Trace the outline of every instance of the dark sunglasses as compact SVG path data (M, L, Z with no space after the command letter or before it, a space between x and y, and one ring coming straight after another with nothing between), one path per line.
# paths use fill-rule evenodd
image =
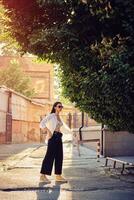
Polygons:
M56 106L59 108L63 108L63 106L59 105L60 106Z

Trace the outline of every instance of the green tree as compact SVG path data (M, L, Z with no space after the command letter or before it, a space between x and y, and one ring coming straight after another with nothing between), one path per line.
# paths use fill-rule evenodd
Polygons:
M68 105L72 105L72 104L69 100L69 99L64 97L64 92L61 82L61 76L59 72L59 66L58 65L54 65L54 90L55 98L60 101L64 104Z
M11 62L7 68L4 68L0 69L0 85L5 85L5 86L14 90L28 97L33 97L35 93L33 87L32 88L32 83L30 77L27 76L23 71L19 64L16 60L11 60Z
M21 53L21 48L19 44L15 39L16 38L11 37L10 32L7 25L5 24L10 21L9 17L5 14L6 11L2 5L1 3L0 5L0 54L3 55L20 55Z
M8 23L13 37L19 42L24 52L29 52L39 56L42 59L46 59L51 62L59 64L59 72L60 74L65 96L68 97L71 102L75 102L76 106L88 113L97 121L108 125L111 129L118 130L125 130L134 131L134 103L134 84L133 80L134 70L134 14L134 0L95 0L86 1L78 0L37 0L33 0L28 2L25 0L20 0L18 5L17 0L2 0L3 4L10 12L6 14L10 17L10 23Z

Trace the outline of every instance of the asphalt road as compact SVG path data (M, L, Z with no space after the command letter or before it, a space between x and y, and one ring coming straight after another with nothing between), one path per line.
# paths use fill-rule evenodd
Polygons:
M63 175L68 179L68 183L57 184L54 180L54 173L51 177L47 177L51 180L51 184L45 184L39 180L41 163L45 154L46 148L43 144L25 144L24 147L21 143L19 150L19 146L15 145L9 147L10 151L6 150L6 156L1 156L5 153L1 151L0 156L1 160L0 165L1 169L0 174L0 200L23 200L88 200L134 200L134 176L124 175L120 175L119 171L113 171L109 172L108 168L105 168L104 165L105 159L101 157L100 162L97 162L96 157L96 152L93 151L81 146L80 148L81 156L79 157L75 146L74 149L70 143L66 143L64 146L64 156ZM4 145L3 147L2 147L4 152Z

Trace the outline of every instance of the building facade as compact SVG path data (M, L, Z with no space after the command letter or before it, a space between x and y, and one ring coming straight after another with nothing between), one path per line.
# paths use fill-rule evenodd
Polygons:
M22 56L24 57L8 56L0 56L0 68L4 68L8 67L11 63L16 63L21 66L23 70L29 77L30 75L33 85L34 90L35 88L35 93L36 95L32 98L35 100L41 103L52 102L54 101L54 72L53 65L51 64L46 63L42 62L38 62L36 57Z

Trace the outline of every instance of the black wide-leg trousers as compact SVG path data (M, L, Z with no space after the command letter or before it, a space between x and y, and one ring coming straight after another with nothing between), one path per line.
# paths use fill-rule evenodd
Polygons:
M62 170L63 156L63 150L62 137L62 133L55 131L54 132L52 136L48 141L48 145L46 154L44 160L43 160L41 169L40 173L48 175L51 175L52 171L53 163L55 160L55 174L60 174L58 175L62 174Z

